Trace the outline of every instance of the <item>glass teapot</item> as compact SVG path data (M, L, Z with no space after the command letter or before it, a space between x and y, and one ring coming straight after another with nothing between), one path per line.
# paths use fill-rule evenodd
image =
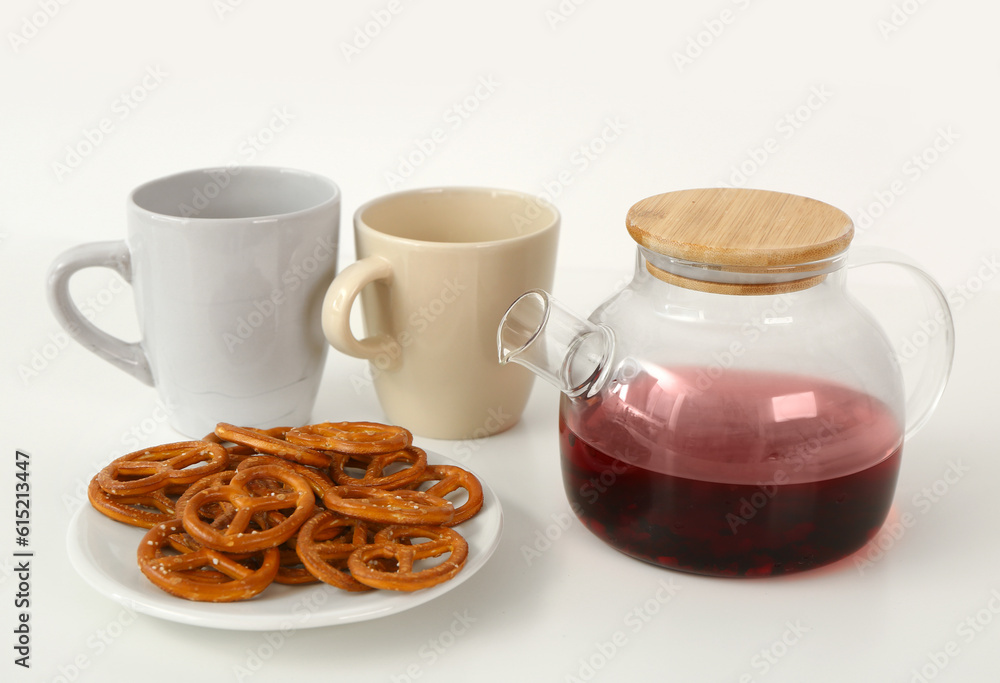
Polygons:
M617 549L636 558L678 570L718 576L766 576L801 571L839 560L864 546L882 527L893 499L903 441L926 421L944 390L953 357L954 330L945 295L931 277L896 252L853 253L846 262L854 224L844 212L813 199L769 191L741 189L699 189L649 197L630 208L625 224L639 246L634 279L583 320L539 289L522 295L506 312L497 331L500 361L524 365L562 390L559 427L564 486L573 509L590 531ZM905 266L925 288L932 312L922 376L912 392L905 391L899 362L884 331L844 287L848 267L879 262Z

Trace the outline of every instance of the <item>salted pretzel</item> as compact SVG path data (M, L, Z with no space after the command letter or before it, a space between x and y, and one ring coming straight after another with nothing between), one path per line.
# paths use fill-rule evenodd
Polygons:
M169 485L189 484L206 475L221 471L228 464L228 456L222 445L201 441L186 441L166 444L132 452L113 461L98 473L96 479L101 488L108 493L120 495L138 495L157 490Z
M279 569L274 579L275 583L286 585L300 585L319 582L319 579L314 576L302 562L294 549L288 546L290 541L279 546L280 556Z
M234 470L226 470L206 477L191 485L178 499L175 504L175 517L182 520L189 500L197 493L209 488L228 485L236 474ZM204 504L197 508L195 514L213 529L224 529L231 524L236 514L236 507L224 500ZM266 479L251 481L246 487L252 495L264 497L273 493L278 494L287 493L284 484L277 480ZM268 529L284 521L285 516L276 511L255 512L251 518L250 531Z
M258 452L250 446L230 441L221 437L213 431L205 435L201 440L222 445L230 455L244 456L253 455ZM273 431L280 434L285 428L279 428L276 430L260 430L266 433Z
M390 526L377 533L373 543L359 548L348 558L348 566L354 579L373 588L401 591L415 591L439 584L450 579L462 569L468 556L468 544L462 536L452 529L444 527L406 526ZM421 569L414 568L417 561L441 556L449 552L448 557L438 564ZM393 570L386 570L374 564L381 559L395 560L397 567ZM417 538L427 538L426 542L412 544L408 541Z
M225 553L207 548L173 555L164 552L169 545L168 537L181 531L180 521L161 522L149 530L139 544L137 559L141 571L151 582L170 594L190 600L212 602L229 602L248 599L260 593L272 582L278 570L280 553L276 547L263 550L259 565L256 569L232 558Z
M171 547L179 553L192 553L206 547L197 541L184 531L182 526L176 533L169 534L166 541ZM232 559L241 562L255 558L259 558L259 551L254 552L238 553L225 552L227 556ZM206 567L189 571L197 572L197 578L207 578L209 573ZM179 524L180 520L175 519L174 522ZM222 580L228 580L223 577Z
M330 467L331 476L338 485L355 485L386 489L402 488L417 481L427 466L427 456L424 450L411 445L399 450L370 456L354 455L337 452L332 454L333 461ZM355 477L348 471L353 468L364 469L363 476ZM406 467L388 473L389 467L405 462Z
M426 468L415 482L411 485L414 490L422 490L430 494L444 498L456 490L465 490L467 494L467 499L463 504L456 508L453 520L442 525L447 526L455 526L473 517L482 508L484 497L482 486L478 479L471 472L459 467L448 465L433 465ZM428 482L435 482L428 488L417 488Z
M321 501L323 496L328 489L334 486L333 481L325 474L319 470L273 456L263 455L256 455L246 459L237 466L236 470L241 471L267 464L277 465L287 468L303 477L310 485L317 499Z
M237 472L228 485L210 487L198 492L187 502L182 519L184 529L197 541L210 548L235 552L249 552L279 545L289 539L311 514L315 506L315 495L307 481L291 470L277 465L267 464ZM233 506L236 512L226 526L216 529L197 514L204 505L223 502ZM264 495L255 495L250 489L255 480L276 479L288 488L280 492L271 491ZM265 528L254 530L251 525L255 518L260 519L261 513L269 515L281 510L291 510L290 514L279 519L270 516L272 523Z
M370 422L343 422L333 423L327 422L295 428L288 431L285 437L289 442L314 449L361 455L372 455L397 451L412 444L412 434L402 427Z
M255 455L259 452L249 446L228 441L220 438L214 431L202 437L203 441L220 444L225 448L229 457L229 463L226 469L230 470L234 470L239 463L247 457Z
M362 521L342 517L328 510L317 513L302 525L296 540L296 553L307 570L318 579L328 584L344 590L356 592L371 590L370 587L355 580L347 570L347 560L351 553L371 541L368 523Z
M454 507L450 501L424 492L399 489L390 491L368 487L347 485L333 487L327 491L322 500L326 508L348 517L381 524L417 524L426 525L445 524L454 517Z
M235 476L235 471L227 469L204 477L193 483L181 494L174 504L176 518L182 518L187 503L196 493L210 487L229 484L233 476ZM199 515L210 511L212 518L217 518L222 514L225 504L219 503L212 506L206 506L211 510L199 510Z
M101 488L95 475L88 487L88 498L94 508L114 520L137 527L148 529L163 521L168 521L175 517L175 502L161 490L155 490L148 493L132 495L119 495L109 494Z
M206 504L196 509L195 515L211 528L221 530L228 528L233 522L237 511L234 505L225 501L219 501ZM277 511L267 511L253 513L244 534L273 528L282 522L286 520L287 516ZM249 489L252 495L263 496L271 494L272 490L269 486L264 494L251 485ZM179 509L174 518L183 521L185 507ZM274 491L278 493L285 491Z
M178 569L175 573L179 576L191 579L200 583L224 583L232 580L232 577L215 570L208 566L200 566L189 569ZM185 554L195 552L205 548L182 530L167 536L167 544L179 554ZM228 558L252 567L259 567L260 552L236 554L232 553L225 553ZM245 562L249 560L255 560L252 562Z
M286 427L281 427L265 430L235 426L227 423L217 423L215 434L221 439L252 448L261 453L273 455L305 465L316 467L327 467L330 463L330 456L316 451L306 446L287 441L285 438L290 429Z

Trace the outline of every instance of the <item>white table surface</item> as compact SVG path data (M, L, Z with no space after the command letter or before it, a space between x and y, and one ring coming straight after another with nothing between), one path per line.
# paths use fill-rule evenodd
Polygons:
M159 3L10 0L0 12L0 123L0 300L5 328L0 336L0 502L8 520L0 551L0 680L6 682L243 681L760 681L987 682L1000 680L1000 473L997 407L1000 277L976 278L982 264L1000 255L995 203L998 174L997 4L982 0L947 3L846 0L835 5L785 0L686 3L512 0L500 3L189 0ZM353 260L350 215L363 202L392 190L435 185L486 185L549 194L564 215L555 294L575 309L589 311L629 275L634 249L622 226L626 208L643 197L674 189L737 183L816 197L847 210L858 222L857 243L901 248L928 267L948 291L976 284L956 309L957 351L952 381L932 421L907 444L891 519L915 519L872 566L860 570L853 559L797 576L759 580L720 580L670 572L626 558L605 546L569 516L557 452L555 390L537 383L524 418L507 433L469 445L420 439L416 443L470 463L502 500L506 526L497 553L478 574L437 600L391 617L339 627L300 629L279 642L273 633L203 629L130 613L83 582L67 564L66 527L94 470L131 447L178 439L162 421L155 393L63 337L45 305L44 272L57 253L78 243L124 237L124 196L140 182L180 170L231 163L293 166L329 175L344 190L340 267ZM14 455L17 448L32 455L31 670L14 666ZM318 420L381 419L374 392L350 386L364 365L331 352L314 418ZM136 339L131 295L104 270L76 276L74 296L96 301L96 321L110 332ZM104 138L68 174L55 167L105 119L111 120ZM446 139L402 179L387 175L440 127ZM899 282L875 276L872 303L888 312L913 299L893 289ZM344 52L368 26L386 11L393 17L357 55ZM528 552L548 530L555 539L537 557ZM949 462L968 469L956 481ZM688 65L675 56L698 53Z

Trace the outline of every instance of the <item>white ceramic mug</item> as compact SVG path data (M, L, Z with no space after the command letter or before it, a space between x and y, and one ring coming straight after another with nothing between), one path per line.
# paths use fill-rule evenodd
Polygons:
M375 391L389 420L426 437L448 439L481 438L504 430L517 422L529 397L533 376L520 367L500 366L496 352L496 330L503 313L521 293L553 281L560 217L556 209L537 197L510 191L480 188L437 188L402 192L378 198L360 207L353 218L358 261L344 269L330 286L323 307L323 330L331 344L345 354L369 360ZM360 292L367 338L358 340L350 329L350 310Z
M147 384L156 386L171 413L170 422L177 431L192 437L204 436L220 421L265 428L285 424L304 424L309 421L327 352L320 325L321 299L336 271L341 192L331 180L310 173L271 167L229 167L185 172L148 182L132 191L127 202L127 240L84 244L62 253L52 265L47 282L51 310L67 332L88 349ZM83 316L70 297L68 287L71 274L85 267L110 267L132 284L142 340L128 344L95 327Z

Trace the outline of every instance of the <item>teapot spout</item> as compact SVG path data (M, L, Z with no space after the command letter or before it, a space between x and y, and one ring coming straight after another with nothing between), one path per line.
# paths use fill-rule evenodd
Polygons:
M604 325L593 323L575 314L542 290L531 290L518 298L505 313L498 328L497 341L500 364L514 362L527 368L556 387L570 397L588 398L598 393L608 379L616 340L611 329Z

